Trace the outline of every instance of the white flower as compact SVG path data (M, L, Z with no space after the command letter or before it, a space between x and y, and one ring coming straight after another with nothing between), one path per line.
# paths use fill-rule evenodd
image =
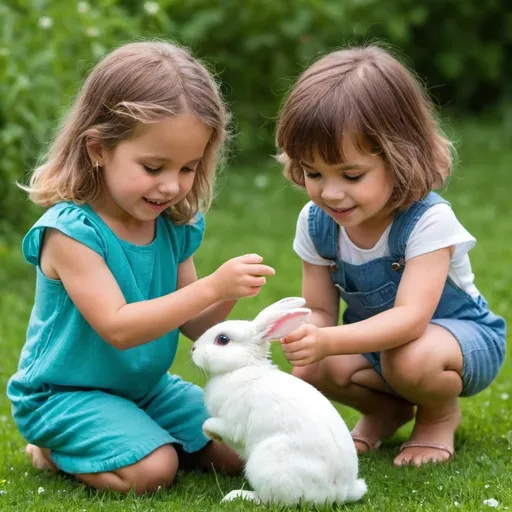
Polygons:
M460 503L456 501L455 500L454 505L457 509L458 508L460 507Z
M80 14L83 14L89 11L89 5L88 3L84 1L80 1L79 3L78 1L77 9Z
M259 189L263 189L267 187L269 180L267 176L260 174L255 177L254 182L255 186Z
M7 491L3 490L0 490L0 495L2 495L6 494Z
M88 27L86 31L87 35L92 38L98 37L99 35L99 30L95 27Z
M487 484L483 487L486 489L490 488L489 487L489 484Z
M51 28L53 24L53 20L52 18L47 16L44 16L39 19L38 23L40 27L41 28L45 30Z
M509 398L509 394L507 393L501 393L500 396L501 399L504 400L508 400Z
M499 504L498 501L493 498L482 501L484 502L483 503L483 504L493 508L497 508Z
M45 490L43 487L39 487L37 491L39 493L37 494L41 494L46 491Z
M159 12L160 8L159 4L156 2L145 2L144 4L144 8L147 14L151 15L155 15Z

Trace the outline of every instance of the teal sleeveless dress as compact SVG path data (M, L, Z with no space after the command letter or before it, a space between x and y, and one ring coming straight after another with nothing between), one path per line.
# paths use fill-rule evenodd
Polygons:
M178 265L191 256L201 243L204 231L204 218L200 215L194 224L177 226L162 215L157 219L155 237L149 245L139 246L119 239L90 206L64 202L51 207L29 231L22 242L23 256L37 268L35 299L17 372L9 380L7 393L12 405L13 417L23 437L29 442L51 450L51 458L61 470L72 474L111 471L134 463L164 444L177 443L187 452L196 452L208 443L201 426L207 417L202 389L167 372L175 357L179 334L177 329L151 342L123 351L116 349L97 334L78 311L60 281L46 277L38 264L45 228L57 229L101 255L117 281L128 303L156 298L176 290Z

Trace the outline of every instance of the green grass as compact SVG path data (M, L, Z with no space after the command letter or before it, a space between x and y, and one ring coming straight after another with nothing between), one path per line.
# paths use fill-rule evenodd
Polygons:
M463 420L456 439L457 457L453 463L441 467L394 468L391 463L400 443L407 439L411 425L405 427L376 453L360 458L361 474L368 483L369 491L361 502L336 510L373 511L432 511L457 510L472 511L493 510L482 502L493 497L499 502L499 511L512 506L511 446L506 437L512 426L511 398L512 394L512 366L509 358L499 377L491 387L475 397L462 400ZM266 305L285 296L300 294L300 262L291 249L297 214L306 200L305 195L285 182L269 157L267 167L232 169L219 181L219 193L215 206L208 215L206 238L195 259L201 276L211 272L229 257L257 251L278 271L257 298L240 301L231 317L250 318ZM445 194L450 199L459 218L479 242L471 254L477 285L487 298L495 311L511 321L512 286L512 147L498 128L473 124L457 131L461 162ZM118 496L113 493L100 494L87 489L72 479L52 476L33 470L23 453L24 443L11 419L8 401L2 393L0 401L0 510L91 511L255 510L259 507L240 502L223 506L218 504L223 494L242 485L243 479L230 479L214 475L182 474L173 489L145 497ZM0 364L0 380L4 388L17 363L31 306L33 290L34 270L23 262L19 250L19 239L0 247L0 326L2 349ZM173 371L192 381L203 384L200 374L192 367L189 356L189 342L183 338ZM357 420L358 414L346 408L339 409L350 428ZM272 354L284 370L290 370L277 346Z

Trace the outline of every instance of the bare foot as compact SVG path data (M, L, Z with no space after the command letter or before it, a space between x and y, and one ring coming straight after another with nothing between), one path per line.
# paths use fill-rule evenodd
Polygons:
M25 449L25 453L31 458L33 466L38 469L45 470L49 470L53 472L57 472L58 470L57 466L52 462L50 454L50 450L46 449L42 449L35 445L31 444L27 444Z
M351 432L358 454L362 454L378 448L384 438L392 436L399 428L411 420L414 416L414 407L410 404L404 402L399 404L393 409L389 409L385 412L381 412L374 414L363 416L358 422Z
M394 464L399 466L412 464L418 467L429 462L439 463L448 461L453 457L454 449L454 434L461 421L461 413L458 401L456 401L442 412L430 410L426 411L423 407L418 407L414 429L409 441L403 445L399 454L394 460Z

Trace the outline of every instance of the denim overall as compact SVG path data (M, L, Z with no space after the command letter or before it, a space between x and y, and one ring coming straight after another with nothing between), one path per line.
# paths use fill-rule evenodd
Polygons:
M421 216L433 205L448 202L436 194L431 192L426 198L414 203L408 209L397 212L389 234L389 256L376 259L360 265L349 264L340 259L338 248L339 227L333 219L316 205L312 205L309 211L308 230L317 251L321 257L331 261L331 266L333 281L347 307L343 315L343 323L348 324L363 320L393 307L405 263L405 249L410 235ZM473 297L461 289L448 277L440 300L431 321L447 329L459 342L464 360L462 375L463 389L461 396L474 395L489 385L497 375L504 359L505 351L506 326L504 320L490 311L483 296ZM372 364L377 372L382 375L379 351L363 354Z

